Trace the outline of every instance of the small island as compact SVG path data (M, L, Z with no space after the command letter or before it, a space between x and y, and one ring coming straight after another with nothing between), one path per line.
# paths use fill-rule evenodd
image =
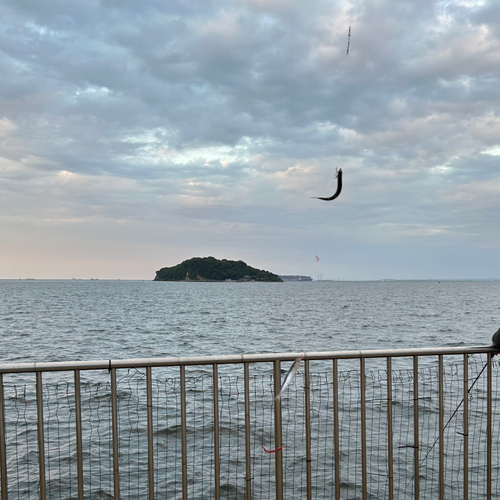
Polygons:
M281 278L277 275L264 270L260 270L251 267L242 261L233 261L224 259L220 260L210 257L197 257L185 261L175 266L163 268L156 272L156 276L153 281L190 281L197 282L216 281L247 282L251 281L262 282L282 282Z

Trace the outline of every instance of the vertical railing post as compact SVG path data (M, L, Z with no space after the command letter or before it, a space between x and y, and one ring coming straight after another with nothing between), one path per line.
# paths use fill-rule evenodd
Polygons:
M438 368L439 372L438 385L439 385L438 390L439 404L438 408L439 414L439 499L444 500L445 498L444 466L444 378L443 355L438 355Z
M155 496L154 485L154 465L153 430L153 415L152 392L152 369L149 365L146 369L146 385L147 407L147 424L148 446L148 492L149 500L154 500Z
M338 360L333 358L333 389L334 411L334 462L335 474L335 500L340 500L340 482L341 484L340 475L340 441L339 418L339 398L338 375Z
M389 500L394 500L394 485L393 456L393 426L392 403L392 358L388 356L387 359L387 419L388 425L387 429L388 435L388 480Z
M4 374L0 373L0 475L1 487L0 492L1 500L7 500L8 496L8 488L6 456L6 448L5 425L4 391L3 380L3 375Z
M185 365L180 365L181 399L181 442L182 464L182 496L183 500L188 500L188 495L187 462L187 423L186 400L185 373Z
M115 500L119 500L120 496L120 487L119 464L119 438L118 415L117 389L116 382L116 368L110 368L111 382L111 387L112 433L113 464L114 499Z
M213 406L214 428L214 471L215 479L214 477L215 494L214 496L215 500L220 500L220 449L219 426L219 404L218 397L219 399L218 378L218 365L214 363L213 366Z
M75 423L76 439L77 461L77 481L78 499L83 500L84 496L83 481L83 455L82 432L81 396L80 370L74 370L75 411Z
M275 484L276 493L275 500L283 500L283 454L281 450L274 454L275 456L275 470L276 486ZM274 420L275 442L275 449L281 448L282 444L282 426L281 403L281 398L279 398L274 400ZM274 378L274 397L277 397L280 391L281 385L281 364L279 360L275 360L273 363L274 367L273 380Z
M249 362L244 362L244 383L245 405L245 449L246 471L246 500L252 500L252 487L251 483L252 479L251 474L251 451L250 428L250 400L249 395L250 395L249 372Z
M365 358L360 358L360 374L361 418L361 442L362 464L362 499L367 500L368 496L367 487L367 446L366 439L367 441L366 430L366 389L365 366Z
M37 420L38 442L39 468L40 498L40 500L46 500L46 483L45 460L44 430L43 411L43 399L42 372L36 371L36 389L37 411Z
M468 392L468 361L469 357L468 354L464 354L463 359L464 366L463 367L463 397L464 401L463 420L464 453L464 492L463 496L464 500L468 500L468 465L469 461L468 450L468 421L469 417Z
M492 353L488 353L487 358L487 431L487 500L492 500L492 357Z
M311 459L312 461L311 452L311 433L310 410L310 383L309 360L305 359L304 381L305 397L305 408L306 440L306 468L307 500L312 500L312 476Z
M414 419L414 476L415 500L419 500L419 414L418 416L419 408L419 404L418 399L419 395L418 386L418 357L416 354L413 358L413 375Z

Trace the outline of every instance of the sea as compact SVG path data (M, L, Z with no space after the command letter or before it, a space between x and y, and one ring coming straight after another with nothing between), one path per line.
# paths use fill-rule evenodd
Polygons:
M471 346L488 346L500 325L500 281L410 281L358 282L324 281L275 283L200 282L4 280L0 282L0 364L130 359L159 357ZM274 456L263 451L274 446L273 379L271 362L250 366L249 389L245 390L242 366L220 366L215 389L212 367L187 367L185 381L188 497L199 500L215 498L214 433L214 390L218 395L221 498L231 500L247 498L245 393L249 399L249 414L252 498L274 499ZM40 498L37 395L33 373L4 375L6 442L9 498L30 499ZM75 397L73 373L43 373L43 397L47 498L77 499ZM110 375L106 369L82 375L81 391L84 498L111 499L114 494ZM152 402L155 498L183 499L181 381L178 367L153 369ZM119 429L120 498L146 500L148 452L145 369L117 370L117 410ZM312 498L324 500L335 497L332 363L313 361L307 389L310 395ZM363 498L360 360L341 360L337 368L341 497L350 500ZM391 371L395 498L414 499L414 367L412 357L393 360ZM388 376L384 359L366 361L366 444L369 499L388 499L387 448ZM419 475L421 498L439 498L439 411L437 356L418 360ZM302 365L282 398L284 499L307 498L305 369ZM464 394L463 356L455 356L444 367L445 483L447 499L463 498ZM468 488L471 498L486 498L487 387L484 354L469 358ZM495 361L493 373L493 429L500 425L500 369ZM493 437L493 497L500 497L500 440ZM289 367L282 363L282 378Z
M0 363L76 361L162 357L379 349L491 345L491 337L500 326L500 281L409 281L359 282L323 281L275 283L233 283L77 280L64 281L40 280L0 280Z

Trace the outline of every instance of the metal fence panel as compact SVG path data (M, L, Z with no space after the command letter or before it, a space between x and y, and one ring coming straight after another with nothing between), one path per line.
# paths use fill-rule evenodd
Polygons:
M55 374L46 373L24 374L0 367L0 486L1 500L43 498L56 499L79 498L168 499L296 499L377 499L492 498L500 495L499 437L491 431L500 424L499 368L487 348L482 355L464 350L459 353L420 356L417 351L395 360L387 350L384 356L307 357L281 399L274 401L291 360L286 354L261 361L213 364L210 370L180 362L176 373L139 361L136 368L119 368L119 362L93 377L80 375L85 366Z

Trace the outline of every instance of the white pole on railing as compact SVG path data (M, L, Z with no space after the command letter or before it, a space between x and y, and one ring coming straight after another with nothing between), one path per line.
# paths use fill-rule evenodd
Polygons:
M305 396L305 408L306 440L306 471L307 493L307 500L312 500L312 471L311 462L312 458L311 453L311 432L310 409L310 379L309 360L305 360L304 380Z
M487 380L487 500L492 500L492 356L493 358L492 352L488 353Z
M250 376L248 363L243 363L243 375L245 386L245 457L246 475L245 479L246 485L246 500L252 500L252 456L250 450L251 443L250 440Z
M443 355L438 355L438 363L439 377L438 381L439 387L438 386L439 402L439 500L445 500L444 468L444 380Z
M418 414L419 410L418 393L419 395L418 386L418 356L414 355L413 358L413 388L414 426L414 478L415 496L415 500L419 500L420 487L419 478L419 416Z
M468 500L468 465L469 461L468 448L468 433L469 425L468 427L469 410L468 403L469 399L468 390L468 384L469 380L468 373L468 364L469 358L468 354L463 354L463 361L464 364L463 369L463 389L464 399L463 422L464 446L464 492L463 496L464 500Z
M388 480L389 500L394 500L394 480L393 457L393 426L392 403L392 361L390 357L387 357L387 421L388 425L387 429L388 435Z
M80 370L74 370L75 398L75 422L76 438L77 460L77 477L78 499L83 500L84 496L83 481L83 461L82 430L81 401Z
M276 495L275 500L283 500L283 453L281 449L275 453L275 461ZM279 398L274 400L274 405L275 449L278 449L282 447L282 432L281 403L281 398ZM281 364L279 360L275 360L273 364L274 368L274 397L277 397L281 388Z
M360 357L360 384L361 424L361 447L362 469L362 499L367 500L368 496L367 483L367 451L366 420L366 389L365 366L365 359Z
M43 404L42 381L42 372L36 372L36 389L37 411L37 420L38 442L39 470L40 500L45 500L46 496L46 483L45 460L44 430L43 413Z
M148 446L148 492L149 500L154 500L155 496L154 485L154 465L153 430L153 415L152 392L152 367L146 367L146 382L147 404L147 424Z
M246 500L252 500L252 493L251 460L250 420L250 395L249 372L249 363L245 362L244 365L244 383L245 405L245 449L246 471Z
M1 500L7 500L8 496L8 491L6 455L5 423L4 395L3 376L0 372L0 475L1 487L0 492L1 496Z
M183 500L188 500L188 492L187 485L188 487L187 468L187 419L186 404L185 367L183 364L180 368L181 399L181 442L182 464L182 496Z
M119 438L118 415L117 390L116 383L116 368L111 368L110 372L111 376L111 383L112 427L112 439L113 461L114 498L114 500L119 500L120 496L120 487L119 464Z
M219 423L219 400L218 377L218 365L214 363L213 368L213 406L214 428L214 472L215 500L220 500L220 446Z
M334 410L334 457L335 465L334 463L335 471L335 500L340 500L340 485L341 481L340 476L340 442L339 419L339 410L338 406L339 402L338 373L338 360L333 358L333 388Z

